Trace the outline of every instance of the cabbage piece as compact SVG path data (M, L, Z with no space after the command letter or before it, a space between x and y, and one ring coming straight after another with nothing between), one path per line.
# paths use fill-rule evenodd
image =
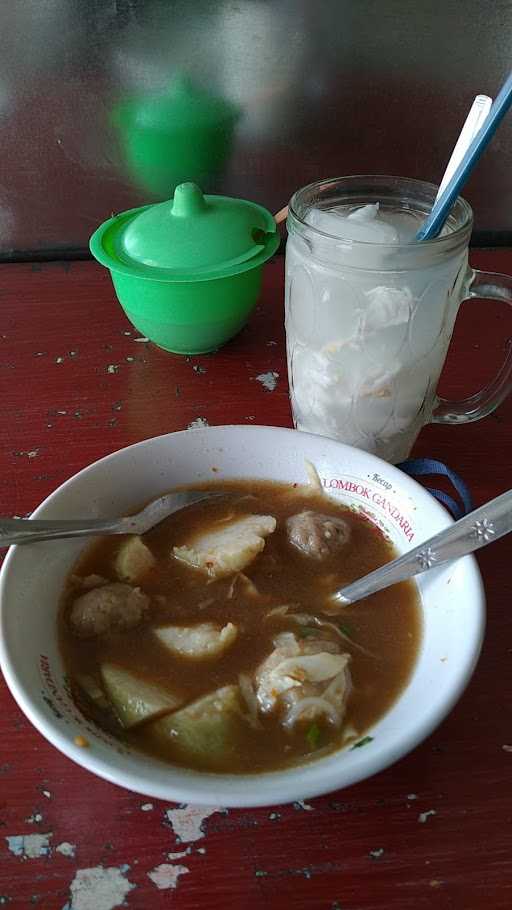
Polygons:
M347 655L320 652L318 653L284 659L271 673L271 677L277 683L281 682L287 689L305 682L322 682L332 679L346 667Z
M306 491L308 493L318 493L324 495L325 492L318 472L314 464L308 460L305 460L305 468L308 480L308 487Z
M228 685L204 696L176 712L165 716L149 725L148 729L159 739L172 747L173 755L184 761L199 761L213 768L221 766L238 747L243 721L239 696L238 685Z
M115 559L114 566L115 571L120 580L132 583L136 583L155 565L156 561L150 550L142 540L140 536L134 535L125 540L120 547Z
M160 642L174 653L184 657L200 660L217 657L225 651L237 638L238 630L236 626L230 622L223 627L215 623L206 622L192 626L175 626L171 625L155 629L154 631Z
M320 630L328 630L336 635L344 641L348 647L358 651L368 657L376 659L375 655L359 644L345 631L346 626L339 626L313 614L301 613L288 613L289 607L280 608L281 614L276 612L272 615L286 615L287 619L296 623L301 626L316 628ZM270 612L267 617L271 615Z
M349 654L344 654L345 664L343 668L320 694L305 694L303 689L291 689L284 698L286 709L283 719L283 725L288 729L292 729L297 722L312 721L322 719L336 727L340 727L345 714L347 701L352 687L348 665L350 658Z
M149 682L120 666L111 663L102 665L101 674L107 695L123 727L128 729L177 708L183 703L183 699L171 693L154 683Z
M344 670L348 659L347 655L324 652L313 654L296 656L279 660L276 666L267 669L263 666L259 673L258 698L263 710L271 710L279 696L294 688L303 688L309 684L324 683L334 678ZM320 694L315 692L310 694Z
M238 519L227 526L197 535L185 545L173 548L173 553L176 558L190 566L199 570L216 579L228 576L236 572L243 571L263 549L265 545L265 538L275 530L277 519L267 515L249 515Z
M255 729L262 730L262 725L258 716L258 703L254 689L254 683L247 674L241 673L238 678L240 695L245 705L244 717L251 726Z
M338 727L342 722L351 685L348 667L351 655L340 652L339 643L331 640L316 638L300 640L292 632L283 632L274 639L274 649L256 671L256 694L260 711L266 714L279 708L282 721L285 727L292 727L299 720L312 720L322 718Z

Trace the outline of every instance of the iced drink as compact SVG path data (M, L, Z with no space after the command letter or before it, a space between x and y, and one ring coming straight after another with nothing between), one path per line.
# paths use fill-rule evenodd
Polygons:
M286 332L291 401L296 428L333 437L396 463L407 456L422 425L430 421L436 402L436 386L445 359L460 301L465 297L468 232L460 232L454 215L438 241L419 243L414 239L429 207L421 200L416 208L409 197L402 202L395 191L391 198L362 196L356 201L313 198L310 205L291 207L286 258Z

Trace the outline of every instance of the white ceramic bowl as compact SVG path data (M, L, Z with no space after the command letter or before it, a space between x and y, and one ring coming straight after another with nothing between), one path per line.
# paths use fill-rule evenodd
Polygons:
M70 699L56 633L57 608L64 580L86 542L67 540L11 548L0 575L0 655L2 669L13 696L32 723L59 750L91 772L145 796L180 802L233 807L277 804L310 797L353 784L389 766L423 740L447 714L462 693L476 664L484 631L485 603L481 579L475 560L468 556L449 566L432 570L419 579L423 607L424 633L420 653L410 683L388 713L370 730L374 740L362 749L340 751L302 767L252 776L208 774L172 767L127 748L84 719ZM124 515L142 502L169 490L175 485L224 478L256 478L305 483L305 459L314 463L329 494L342 502L363 508L382 526L401 553L452 523L447 513L421 486L393 467L368 454L326 438L280 428L229 426L184 431L144 441L99 460L63 484L35 511L33 518L106 517ZM88 737L90 748L78 748L73 741L79 732Z

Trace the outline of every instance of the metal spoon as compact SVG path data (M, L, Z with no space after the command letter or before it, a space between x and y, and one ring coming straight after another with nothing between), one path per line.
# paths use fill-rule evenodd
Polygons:
M71 520L67 521L55 520L41 520L0 518L0 547L56 539L104 535L131 534L143 534L172 514L190 505L209 499L227 495L223 493L186 491L177 493L170 493L160 497L146 505L140 512L134 515L120 518Z
M445 563L468 554L485 546L512 531L512 490L509 490L472 512L449 527L408 552L347 586L341 588L333 595L334 601L343 606L355 603L378 591Z

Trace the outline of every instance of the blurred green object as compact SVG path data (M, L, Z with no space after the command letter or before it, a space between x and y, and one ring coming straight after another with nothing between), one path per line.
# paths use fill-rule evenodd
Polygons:
M117 129L124 158L130 176L138 186L155 196L163 198L181 182L192 180L203 185L221 173L232 149L235 124L240 116L240 109L230 102L197 89L187 77L178 74L172 81L166 94L148 95L119 103L113 112L112 119Z
M90 248L95 258L109 270L120 303L133 325L157 345L173 353L190 354L211 351L221 346L242 328L255 304L259 293L263 266L279 247L279 234L273 216L265 208L246 200L214 195L204 195L196 184L189 182L178 185L171 201L133 209L114 216L100 226L91 237Z

